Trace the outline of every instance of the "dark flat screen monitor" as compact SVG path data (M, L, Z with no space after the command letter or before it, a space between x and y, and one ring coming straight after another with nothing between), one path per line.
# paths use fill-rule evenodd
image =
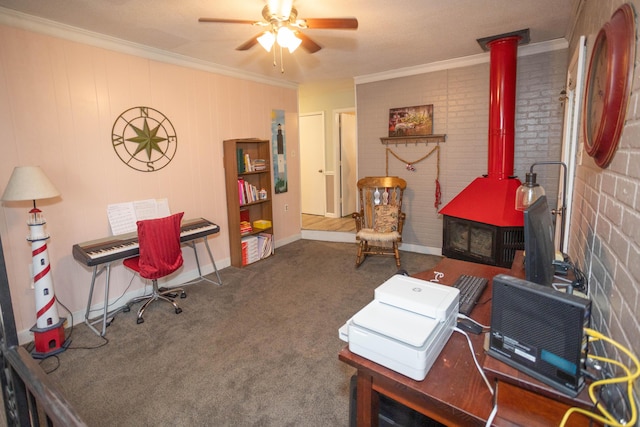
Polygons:
M524 243L525 270L526 280L545 286L552 286L555 270L553 263L555 256L554 236L555 232L552 215L547 202L546 196L542 196L527 208L524 212L524 229L525 245Z

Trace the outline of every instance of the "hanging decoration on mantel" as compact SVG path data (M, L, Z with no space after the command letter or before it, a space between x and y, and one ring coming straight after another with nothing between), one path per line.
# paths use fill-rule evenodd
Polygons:
M414 161L409 161L402 158L390 148L386 147L386 167L385 165L386 176L389 176L389 154L393 155L397 159L406 165L406 170L413 172L416 170L414 165L428 158L433 154L436 153L436 169L435 192L435 197L434 206L437 210L442 203L441 196L441 189L439 181L440 160L439 155L440 147L438 143L434 148L425 155Z

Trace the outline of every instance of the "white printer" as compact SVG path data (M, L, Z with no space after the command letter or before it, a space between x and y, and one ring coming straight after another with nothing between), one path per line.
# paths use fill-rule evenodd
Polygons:
M452 333L455 326L458 312L459 292L456 288L402 275L395 275L375 289L374 300L358 312L339 329L339 337L348 343L350 351L418 381L423 380Z

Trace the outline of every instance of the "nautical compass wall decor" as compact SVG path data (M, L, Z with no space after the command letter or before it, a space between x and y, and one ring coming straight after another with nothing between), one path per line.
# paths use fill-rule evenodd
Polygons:
M145 172L153 172L161 169L168 165L175 155L177 148L177 138L175 130L168 118L158 110L143 105L126 110L115 120L112 131L112 141L113 147L119 157L125 164L134 169Z

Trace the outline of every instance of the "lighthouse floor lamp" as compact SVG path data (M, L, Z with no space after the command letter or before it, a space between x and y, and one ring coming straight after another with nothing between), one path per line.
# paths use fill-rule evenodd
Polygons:
M59 192L38 166L24 166L15 168L6 187L1 200L5 202L33 200L33 207L29 212L28 224L30 233L27 239L31 244L32 250L32 262L36 309L36 324L30 329L34 334L35 347L31 354L35 358L42 359L65 351L71 341L65 341L64 324L66 319L58 316L56 301L46 241L50 238L44 229L46 222L42 213L36 206L36 200L52 198L59 196Z

